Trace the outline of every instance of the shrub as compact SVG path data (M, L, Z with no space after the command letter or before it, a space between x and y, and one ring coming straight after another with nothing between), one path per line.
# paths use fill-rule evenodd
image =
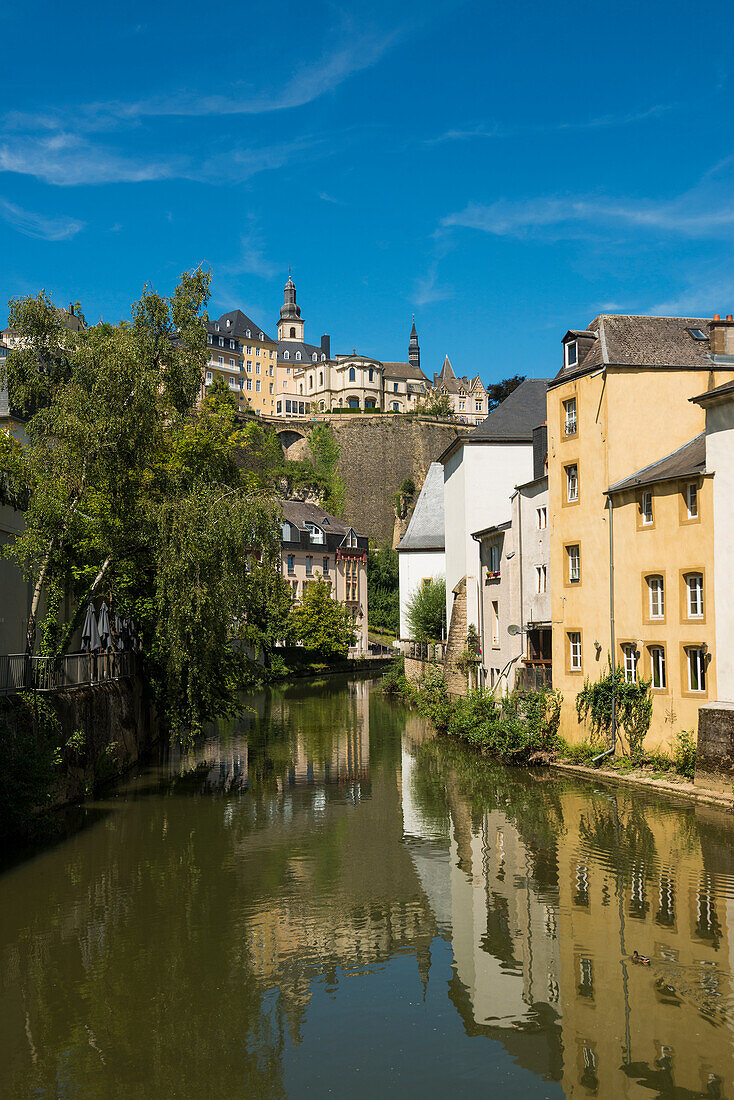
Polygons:
M428 579L416 590L407 603L406 611L408 623L413 638L420 641L436 640L445 636L446 626L446 587L444 578L434 580Z
M591 762L596 755L601 751L599 744L592 741L586 740L579 742L569 743L562 739L559 739L559 754L571 763L582 764Z
M634 761L641 759L644 740L650 725L652 713L651 680L641 680L629 683L625 681L622 669L618 665L612 670L610 662L606 676L593 683L587 678L582 689L576 697L576 708L579 722L588 721L593 739L602 738L608 743L611 737L612 723L612 700L615 700L617 731L621 739L626 734L630 758Z
M678 733L673 752L673 759L676 770L691 781L694 780L697 751L697 740L693 731L682 730Z

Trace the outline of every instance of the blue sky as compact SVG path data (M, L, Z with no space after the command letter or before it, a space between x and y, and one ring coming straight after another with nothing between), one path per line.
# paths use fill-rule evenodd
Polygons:
M58 303L80 299L90 320L124 317L146 281L168 293L181 271L203 262L213 273L212 315L238 305L273 334L290 263L310 340L331 332L333 349L404 359L413 311L416 315L424 370L431 375L448 353L458 373L479 373L488 382L517 372L541 377L557 371L562 333L583 326L600 311L708 315L734 311L734 115L725 26L698 19L690 2L594 4L376 3L351 7L332 3L226 4L34 5L3 5L0 16L4 52L0 120L0 301L23 295L45 288Z

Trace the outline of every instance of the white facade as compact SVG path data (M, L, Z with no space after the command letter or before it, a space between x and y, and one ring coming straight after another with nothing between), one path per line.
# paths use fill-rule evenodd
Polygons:
M716 601L715 631L716 636L717 697L719 701L734 702L734 589L731 584L734 573L734 440L734 393L727 400L710 406L706 403L706 473L713 473L714 589Z
M467 584L467 625L472 624L479 630L480 623L479 598L479 547L471 534L512 518L510 500L516 485L531 480L533 472L533 442L509 443L474 440L470 437L460 442L455 450L444 461L444 495L446 558L447 621L450 625L454 590L465 576Z
M400 639L409 639L411 634L407 618L407 604L425 580L445 579L445 550L418 550L416 551L406 551L399 553L400 634Z

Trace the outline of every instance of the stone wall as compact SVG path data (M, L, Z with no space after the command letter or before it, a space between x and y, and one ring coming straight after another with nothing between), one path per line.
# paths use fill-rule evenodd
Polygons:
M360 532L368 534L375 545L392 543L395 529L394 497L407 477L412 477L416 487L416 499L431 464L451 442L468 431L467 427L416 417L382 415L378 416L328 417L340 448L339 470L347 489L346 519Z
M698 738L695 777L695 784L718 791L729 796L733 794L734 774L734 703L714 702L702 706L699 710Z
M463 696L468 694L469 689L468 674L457 666L456 662L467 649L467 583L464 577L454 589L454 597L446 648L444 667L447 689L450 694L456 696Z

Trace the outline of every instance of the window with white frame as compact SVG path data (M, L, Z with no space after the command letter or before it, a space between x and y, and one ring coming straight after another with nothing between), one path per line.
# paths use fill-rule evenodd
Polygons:
M501 546L497 543L491 543L488 548L488 572L492 575L499 575L501 564Z
M640 507L642 524L649 527L653 522L653 499L651 491L647 490L642 492Z
M300 352L296 352L295 358L300 361L302 357Z
M568 368L575 366L578 361L578 350L577 341L569 341L565 346L565 366Z
M647 578L649 607L649 619L663 619L665 614L664 593L664 583L662 575L652 575Z
M218 340L218 344L220 347L224 347L224 341L223 337L219 337Z
M547 528L547 506L542 506L537 508L536 509L536 525L538 530L543 530Z
M688 519L694 519L698 517L698 484L694 482L688 484L686 488L686 506Z
M564 414L564 431L566 436L575 435L577 431L577 401L575 396L563 402Z
M569 652L569 667L571 671L581 671L582 665L581 642L581 633L576 631L571 631L567 633Z
M207 342L210 346L213 342L213 338L211 334L208 334L207 337Z
M233 368L237 365L235 359L230 357L229 360L229 365L232 369Z
M354 367L349 368L349 381L353 383L356 379L356 371Z
M261 392L261 384L260 380L256 380L256 392Z
M637 674L638 652L635 644L631 643L627 643L622 646L623 656L624 678L626 683L635 683L637 679Z
M703 618L704 613L703 594L703 575L700 573L690 573L685 576L686 594L687 617L691 619L699 618Z
M223 365L224 359L223 361L223 356L218 356L218 365Z
M207 371L206 374L206 381L207 383L211 383L213 379L213 375L211 371Z
M252 391L252 380L248 378L246 381L246 390L248 391Z
M565 467L566 479L566 485L567 503L577 502L579 498L578 467L575 463Z
M570 584L575 584L580 583L580 548L578 544L567 546L568 574L568 580Z
M547 568L544 564L540 566L536 566L536 590L538 594L544 594L547 590Z
M703 648L697 647L688 647L686 650L688 681L688 690L692 692L705 692L706 688L706 663Z
M651 678L652 687L657 690L665 689L666 685L666 674L665 651L663 646L649 646Z
M499 635L500 631L499 622L499 605L498 601L492 601L491 609L492 611L492 644L496 646L499 645Z

